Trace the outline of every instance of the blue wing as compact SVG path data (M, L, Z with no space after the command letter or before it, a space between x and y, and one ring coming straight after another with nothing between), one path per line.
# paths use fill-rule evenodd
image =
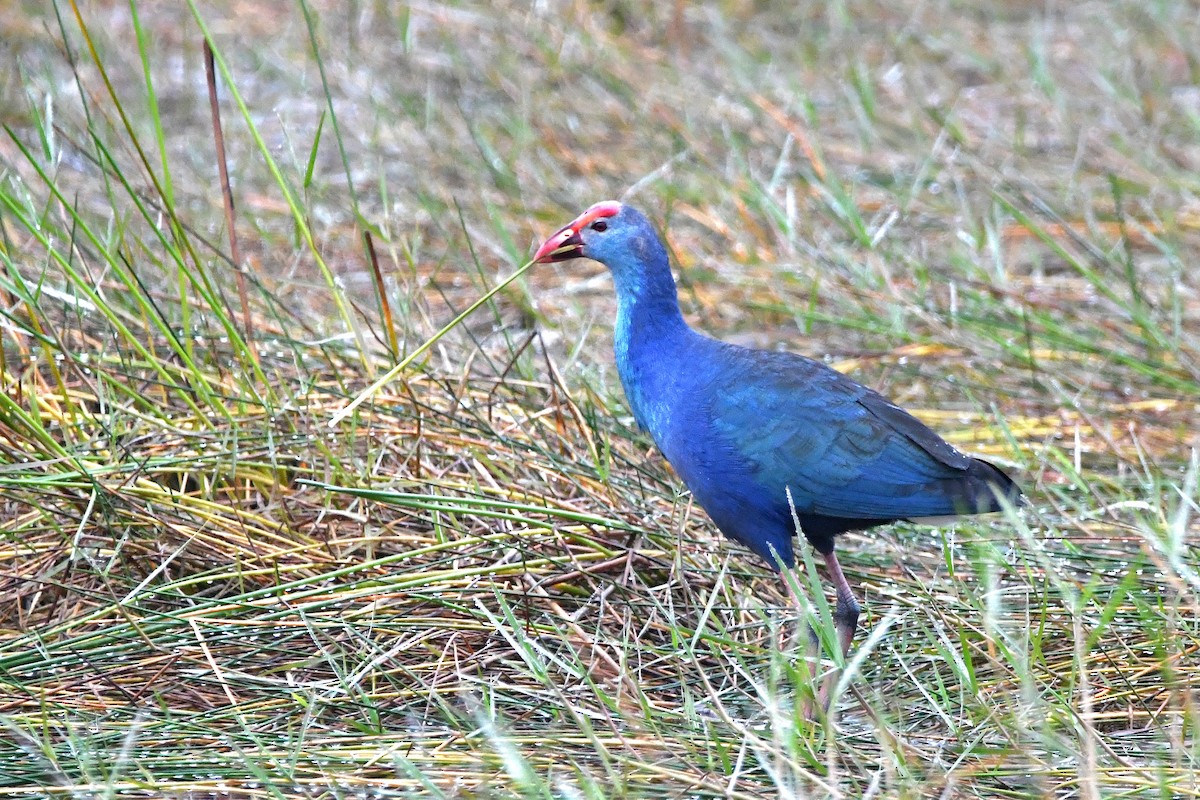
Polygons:
M998 470L953 448L917 419L873 391L816 361L792 354L757 351L722 344L719 361L722 367L705 392L709 404L702 412L711 431L726 442L768 496L783 497L789 489L798 512L825 517L879 521L995 510L999 507L987 483L1012 484Z

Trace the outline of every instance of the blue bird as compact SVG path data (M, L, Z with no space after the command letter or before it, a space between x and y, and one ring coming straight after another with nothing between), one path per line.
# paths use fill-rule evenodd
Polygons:
M834 620L843 654L850 648L861 609L833 551L836 535L903 520L920 520L1002 510L1000 497L1019 504L1022 492L1006 474L988 462L962 454L924 424L877 393L821 363L796 354L749 349L712 339L691 329L682 317L666 250L647 218L631 206L610 200L596 204L551 237L536 251L535 262L554 262L585 257L605 264L614 279L618 302L614 347L617 369L633 414L719 529L778 569L795 567L794 524L788 494L805 537L822 556L837 593Z

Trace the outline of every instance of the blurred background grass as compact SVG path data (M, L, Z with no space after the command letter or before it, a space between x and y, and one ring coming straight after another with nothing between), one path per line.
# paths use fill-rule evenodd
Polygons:
M1200 574L1196 555L1200 112L1200 20L1193 3L712 3L276 3L154 4L17 2L0 17L0 380L0 790L16 796L563 796L1180 797L1200 794L1196 773ZM333 429L327 423L350 399L526 261L533 246L592 202L628 196L658 222L677 262L684 311L698 327L728 340L822 357L916 411L949 439L1014 469L1035 507L1019 518L971 520L938 530L912 525L843 538L843 563L866 601L858 658L829 720L802 720L803 668L773 646L783 600L771 574L715 533L629 418L611 362L612 286L600 265L574 261L529 270ZM214 46L241 264L232 260L201 50Z

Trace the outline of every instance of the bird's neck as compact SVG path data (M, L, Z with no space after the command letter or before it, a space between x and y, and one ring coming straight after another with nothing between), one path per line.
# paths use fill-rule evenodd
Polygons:
M622 265L610 265L617 291L618 305L615 335L616 352L618 367L624 372L624 362L638 355L639 350L659 351L673 338L684 334L689 330L680 311L676 287L665 252L659 246L650 253L644 253L645 259L627 269Z
M695 336L684 320L679 307L676 288L665 253L648 266L642 263L635 271L612 269L617 286L618 309L614 339L614 354L619 375L631 408L640 425L649 431L661 448L670 427L669 409L671 398L685 375L680 361L687 358L689 337Z

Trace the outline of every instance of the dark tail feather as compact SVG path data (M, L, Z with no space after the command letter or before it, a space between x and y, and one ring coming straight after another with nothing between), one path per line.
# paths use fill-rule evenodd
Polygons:
M997 496L1003 497L1010 503L1016 506L1028 505L1028 502L1017 484L1002 470L989 462L974 458L961 485L962 493L961 498L969 513L984 513L998 511L1003 508Z

